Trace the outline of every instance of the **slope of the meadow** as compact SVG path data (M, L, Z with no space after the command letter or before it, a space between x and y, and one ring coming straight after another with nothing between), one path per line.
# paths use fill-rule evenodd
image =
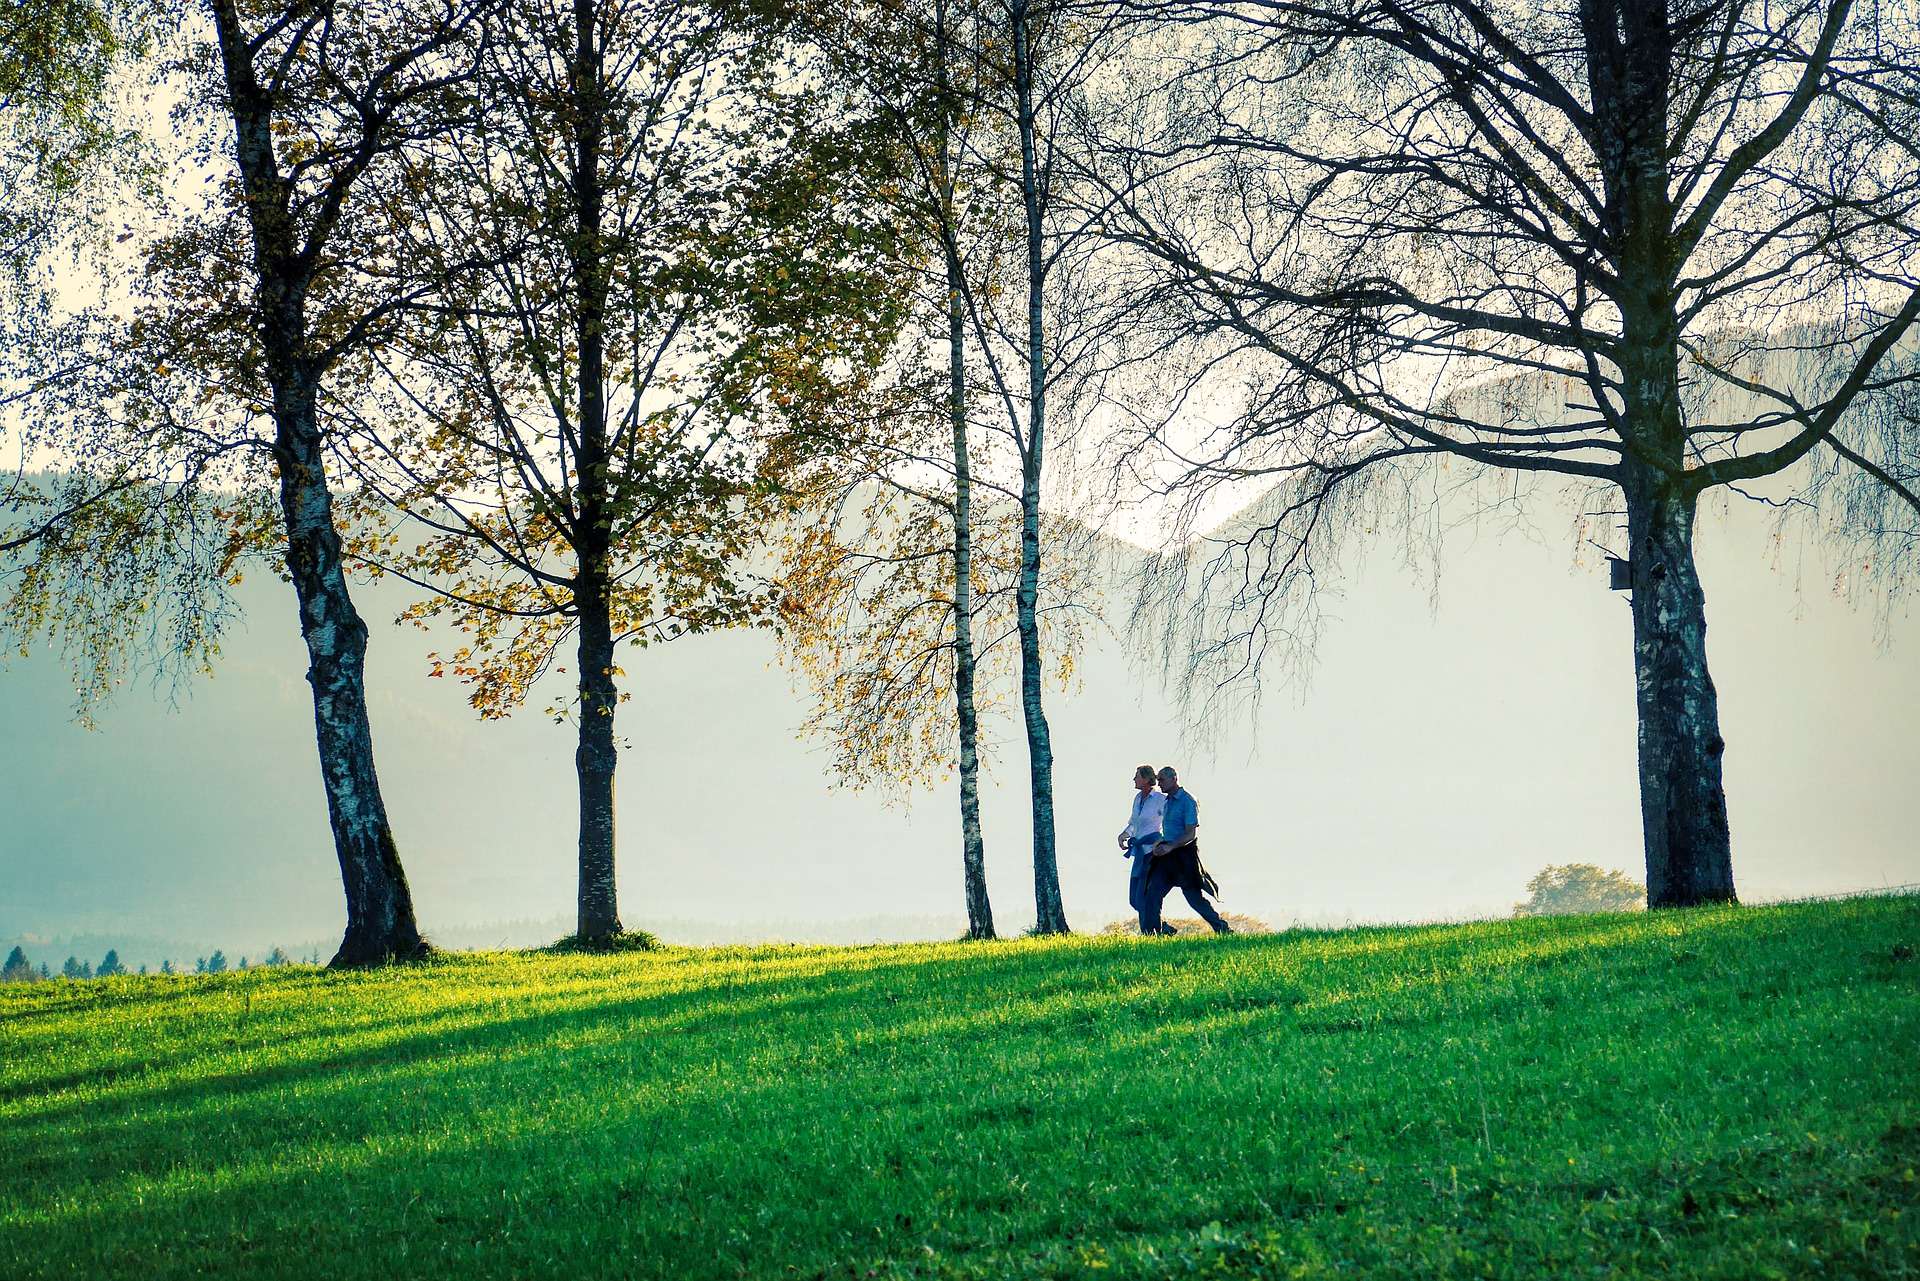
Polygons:
M0 1277L452 1277L1668 1276L1920 1276L1920 899L1904 897L1768 908L1175 941L1104 939L833 949L681 950L607 958L493 953L370 975L300 970L0 988Z

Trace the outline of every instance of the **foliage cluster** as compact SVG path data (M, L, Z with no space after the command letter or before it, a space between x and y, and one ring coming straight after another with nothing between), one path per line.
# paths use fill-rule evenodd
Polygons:
M1634 911L1643 908L1646 902L1646 886L1619 871L1579 863L1547 866L1527 882L1528 898L1517 904L1514 911L1515 916L1531 916Z
M1219 914L1228 922L1236 935L1259 935L1273 933L1272 926L1266 921L1241 913L1223 911ZM1178 933L1200 936L1210 932L1210 926L1196 917L1177 917L1168 915L1162 917L1162 924L1173 927ZM1103 936L1139 936L1140 928L1137 916L1110 921L1098 932Z
M953 705L958 659L954 623L957 601L951 502L897 484L868 483L792 529L782 542L781 617L782 660L804 683L811 697L803 731L821 742L837 783L856 789L871 788L898 799L948 778L957 767ZM990 489L970 524L972 648L977 714L987 724L1013 713L1012 691L1018 667L1016 590L1021 538L1019 511ZM1040 523L1048 601L1035 611L1049 660L1048 684L1069 691L1098 609L1096 541L1088 528L1067 516L1047 513Z
M66 979L87 979L124 977L135 973L120 959L117 949L109 948L98 964L70 955L62 966L60 977ZM10 951L0 969L0 982L28 982L52 977L45 962L36 969L23 946L16 945ZM258 963L250 963L247 956L240 956L236 968L243 971L253 967L274 968L289 966L296 963L284 948L276 945ZM219 974L227 971L229 963L223 951L215 949L211 955L196 958L193 969L195 974ZM177 972L171 959L161 961L157 974L169 977ZM148 966L142 962L136 972L143 977L148 973Z

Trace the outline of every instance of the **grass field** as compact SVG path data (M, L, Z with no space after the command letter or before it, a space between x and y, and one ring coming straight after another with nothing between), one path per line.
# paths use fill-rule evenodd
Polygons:
M836 949L680 950L606 957L493 954L368 975L289 970L0 988L0 1277L1000 1277L1133 1276L1920 1277L1920 899L1905 897L1771 908L1170 941L1099 939Z

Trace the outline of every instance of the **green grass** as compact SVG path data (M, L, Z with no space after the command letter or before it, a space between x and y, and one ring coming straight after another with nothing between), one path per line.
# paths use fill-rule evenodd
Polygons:
M1773 908L1168 941L1093 939L850 949L667 950L613 955L459 955L387 973L274 972L14 986L0 991L0 1277L767 1277L1920 1276L1920 899L1904 897Z

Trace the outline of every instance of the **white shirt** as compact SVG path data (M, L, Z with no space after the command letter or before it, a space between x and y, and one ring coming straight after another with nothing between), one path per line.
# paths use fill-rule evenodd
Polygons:
M1156 790L1143 794L1136 792L1130 826L1130 835L1134 841L1158 840L1162 830L1162 822L1167 798L1164 793Z

